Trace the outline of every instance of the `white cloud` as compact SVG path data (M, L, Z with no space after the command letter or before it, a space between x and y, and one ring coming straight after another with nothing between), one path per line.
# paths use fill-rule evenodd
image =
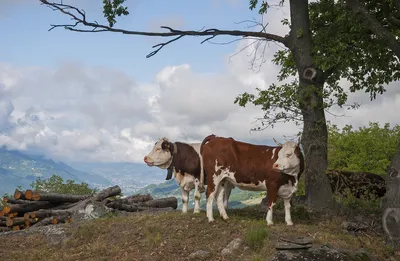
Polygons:
M116 161L141 162L143 157L151 148L157 138L164 136L176 141L200 141L206 136L212 133L254 143L264 142L274 137L282 141L283 135L295 135L301 129L292 123L280 124L276 128L258 132L250 132L256 117L262 116L261 108L250 105L242 108L233 103L236 96L244 92L255 92L255 87L266 88L275 81L279 69L270 62L273 54L280 46L270 42L260 71L249 70L249 63L254 46L234 56L230 54L225 57L225 71L218 74L203 74L194 72L188 64L167 66L155 75L152 82L137 84L135 80L121 72L102 67L89 67L79 63L63 63L52 69L29 67L18 67L8 64L0 64L0 145L5 145L13 149L33 149L42 151L48 156L61 160ZM362 109L346 113L348 117L335 118L327 114L328 119L340 126L351 123L355 126L365 125L370 121L400 123L396 113L400 108L400 89L397 82L388 86L388 92L371 103L368 99L368 94L362 93L350 94L350 100L364 102ZM269 14L268 32L284 35L288 32L280 23L283 13L286 17L288 13L284 7L276 16ZM236 48L240 51L249 41L242 41ZM335 109L337 115L344 110Z

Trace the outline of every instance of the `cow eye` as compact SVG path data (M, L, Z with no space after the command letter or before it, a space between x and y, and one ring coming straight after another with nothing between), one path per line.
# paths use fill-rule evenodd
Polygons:
M157 148L157 151L161 151L161 148Z
M285 155L287 156L288 157L289 157L293 154L289 153Z

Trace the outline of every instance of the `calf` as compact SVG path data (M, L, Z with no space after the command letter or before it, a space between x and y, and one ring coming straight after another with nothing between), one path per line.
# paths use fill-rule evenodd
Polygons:
M201 196L199 188L199 182L201 166L200 149L200 143L194 143L190 144L181 142L171 142L166 138L162 138L156 142L152 150L148 155L144 157L144 162L149 166L156 166L162 169L168 169L168 174L166 180L171 179L173 173L175 180L180 187L182 195L182 212L187 214L189 195L190 192L194 187L195 191L194 195L195 199L194 213L200 213L200 198ZM206 180L206 176L204 176L204 180ZM226 206L227 204L227 198L226 200ZM230 194L230 192L226 194Z
M214 221L212 208L214 197L221 217L225 220L229 219L222 202L225 186L236 186L242 190L261 191L267 191L268 201L268 207L266 219L268 225L273 225L272 221L273 207L276 203L278 196L284 199L285 213L285 220L287 225L294 225L291 219L290 206L290 199L297 189L298 181L304 169L304 159L298 143L291 141L286 142L282 145L274 139L278 146L273 147L271 146L255 145L234 140L233 138L216 137L215 135L210 135L203 140L200 150L203 161L205 176L207 176L207 189L206 193L207 201L207 205L206 210L209 223Z
M379 175L367 172L355 172L335 170L328 170L327 175L329 179L332 191L342 195L343 197L346 193L344 192L348 189L351 194L357 198L361 198L361 196L365 196L368 198L376 198L383 197L386 192L386 183L384 178Z

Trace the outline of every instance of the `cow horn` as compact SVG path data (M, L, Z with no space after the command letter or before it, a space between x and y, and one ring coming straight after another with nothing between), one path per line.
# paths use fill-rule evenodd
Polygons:
M278 142L277 142L275 138L273 138L273 140L278 146L282 146L282 144Z
M301 142L301 137L299 135L298 140L297 144L298 143L299 146Z

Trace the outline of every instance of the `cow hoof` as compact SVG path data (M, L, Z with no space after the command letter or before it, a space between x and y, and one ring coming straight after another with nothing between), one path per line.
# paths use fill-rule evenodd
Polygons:
M229 217L224 218L223 216L222 219L222 220L226 222L230 221L229 220Z
M295 225L291 222L287 222L287 226L292 226Z
M274 224L272 221L271 223L267 223L267 226L273 226Z
M196 214L200 214L200 210L196 210L192 213Z
M215 223L215 220L213 218L212 220L208 220L208 223Z

